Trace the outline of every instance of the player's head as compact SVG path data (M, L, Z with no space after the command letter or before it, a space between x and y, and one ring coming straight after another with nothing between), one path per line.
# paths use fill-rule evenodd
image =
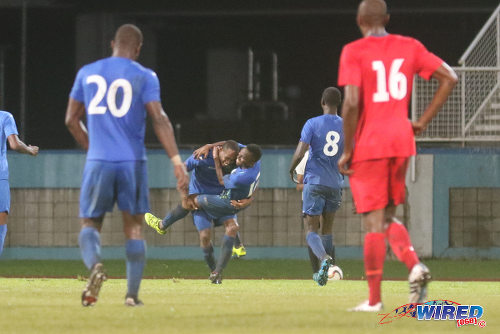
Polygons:
M359 5L357 15L357 23L363 35L366 35L368 31L374 28L381 28L385 27L389 20L389 16L387 12L387 6L384 0L363 0Z
M219 153L219 158L223 167L234 165L237 155L239 151L239 146L237 142L233 140L227 140L222 146L222 148Z
M323 108L325 113L337 113L337 110L341 103L341 93L339 89L335 87L328 87L323 91L321 100L321 104Z
M141 30L136 26L132 24L124 24L118 28L115 34L113 41L111 42L111 46L113 50L113 54L119 53L117 54L134 60L138 58L143 41L143 36Z
M262 153L260 146L259 146L255 144L250 144L245 147L241 149L237 157L236 161L236 165L239 167L245 168L249 168L253 166L256 162L260 160Z

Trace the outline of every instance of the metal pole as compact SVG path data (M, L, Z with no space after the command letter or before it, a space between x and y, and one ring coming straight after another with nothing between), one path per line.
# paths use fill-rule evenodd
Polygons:
M25 108L26 104L26 72L27 36L27 2L28 1L24 0L22 6L22 10L21 14L22 18L21 27L21 44L20 67L20 107L20 135L21 139L25 140L26 128L26 112Z
M465 147L466 133L466 128L465 111L466 105L465 88L466 90L465 84L465 80L467 72L466 70L462 71L461 72L461 117L462 137L462 147Z
M272 55L272 100L274 101L278 101L278 63L277 56L275 52L273 52Z
M248 100L251 101L254 99L254 54L252 48L249 48L248 51Z

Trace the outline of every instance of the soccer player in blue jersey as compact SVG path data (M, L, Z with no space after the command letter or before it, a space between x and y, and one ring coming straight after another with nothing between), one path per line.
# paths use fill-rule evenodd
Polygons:
M211 231L212 223L216 226L220 226L224 223L220 218L212 219L202 210L189 211L195 208L193 201L194 197L198 194L208 194L219 195L224 190L224 186L219 183L216 173L215 162L212 153L212 148L218 146L210 144L205 146L209 149L209 154L202 159L196 158L195 154L191 155L185 162L186 167L188 172L192 172L189 185L189 196L180 204L172 210L162 219L156 217L150 213L145 213L145 219L146 223L160 234L164 235L173 223L183 218L192 211L193 221L199 233L200 243L204 256L204 258L211 272L215 270L216 263L214 256L214 251L211 239ZM220 142L219 159L223 169L232 169L235 163L237 155L240 149L240 145L236 142L231 140ZM248 202L252 200L244 200Z
M313 275L313 279L320 285L326 285L328 278L328 267L334 263L332 257L329 253L333 253L333 243L332 228L335 212L340 206L342 194L343 176L338 172L337 162L343 151L343 121L336 113L341 100L340 91L334 87L328 87L323 92L321 101L323 115L309 119L303 127L300 140L292 159L289 171L293 181L294 171L308 149L310 153L305 170L303 194L303 212L307 232L306 239L308 245L316 256L321 262L319 271ZM322 217L323 224L322 229L324 234L320 237L318 233L320 226L320 217Z
M9 178L7 155L7 148L6 143L8 140L10 148L20 153L24 153L34 156L38 155L39 148L36 146L27 145L19 139L18 132L13 115L6 111L0 111L0 257L3 251L5 238L7 233L7 221L10 210L10 191L8 178Z
M194 199L195 206L204 212L213 219L219 219L224 223L225 229L225 234L223 239L221 252L214 271L210 275L209 279L215 284L220 284L222 281L222 272L231 258L232 250L239 227L236 218L236 213L241 210L234 206L231 202L238 201L250 198L254 193L258 185L260 176L260 159L262 155L260 147L254 144L250 144L240 150L237 157L236 162L237 168L227 175L223 175L222 165L220 159L219 148L215 147L213 151L213 156L215 163L217 177L221 185L224 185L224 191L219 195L197 195Z
M184 165L179 155L171 124L161 105L159 81L155 73L136 62L142 46L143 39L141 31L135 25L125 24L118 28L111 44L113 52L111 57L102 59L81 68L77 75L71 91L66 114L66 124L74 138L88 152L84 171L80 196L80 213L82 228L79 237L79 244L84 263L91 272L88 282L82 294L82 305L91 306L96 302L102 283L106 278L100 256L100 233L105 213L112 211L115 201L122 212L126 241L127 293L125 297L125 306L139 306L143 303L137 298L144 268L146 247L142 230L143 214L149 211L149 193L146 170L146 155L144 141L146 115L151 117L155 133L173 164L178 188L182 193L186 191L189 178ZM82 121L86 117L87 127Z

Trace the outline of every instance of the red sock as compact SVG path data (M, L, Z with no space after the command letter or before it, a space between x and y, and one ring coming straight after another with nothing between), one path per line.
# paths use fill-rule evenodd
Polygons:
M407 267L410 272L414 265L420 262L416 253L412 245L408 232L403 224L397 221L392 221L389 225L385 233L392 250L398 259L404 263Z
M384 263L386 252L385 236L384 233L368 233L365 235L364 248L364 257L365 273L367 278L369 289L369 305L374 305L381 301L381 283Z

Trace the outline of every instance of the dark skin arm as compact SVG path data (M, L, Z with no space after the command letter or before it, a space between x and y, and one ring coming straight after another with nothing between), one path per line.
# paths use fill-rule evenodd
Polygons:
M303 182L304 176L305 175L297 174L297 179L298 183L296 185L296 190L299 191L303 191L304 186Z
M156 101L152 101L145 105L146 110L151 118L155 133L160 143L170 158L178 157L179 154L177 145L175 139L172 124L163 109L160 102ZM189 177L184 163L178 160L176 161L172 160L174 167L174 174L177 180L177 188L183 195L187 195L187 189L189 181Z
M86 151L88 150L89 142L88 133L86 128L82 120L85 115L85 108L84 104L72 98L69 98L66 113L65 119L65 123L68 129L74 138L81 147Z
M347 85L344 89L344 102L342 108L344 138L344 151L338 162L339 172L345 175L351 175L353 171L349 167L352 157L354 141L354 137L359 116L359 87L352 85Z
M457 83L458 79L456 73L447 64L443 64L433 73L432 77L439 81L439 85L433 98L422 115L416 122L412 122L413 131L415 135L419 135L424 131L431 120L435 117Z
M202 159L206 158L210 150L211 149L215 147L224 145L226 141L220 141L215 143L209 144L207 144L197 149L193 152L193 155L195 159Z
M309 144L299 141L299 142L292 158L292 159L289 170L290 176L293 182L293 177L294 171L297 166L300 162L305 154L305 153L309 148Z
M213 149L213 155L215 166L216 173L218 180L219 184L224 185L223 173L222 166L219 156L220 147L219 146L215 146Z
M37 155L39 151L39 147L30 145L26 145L24 142L19 139L18 135L14 134L10 134L7 139L9 143L10 148L20 153L28 154L33 156Z

